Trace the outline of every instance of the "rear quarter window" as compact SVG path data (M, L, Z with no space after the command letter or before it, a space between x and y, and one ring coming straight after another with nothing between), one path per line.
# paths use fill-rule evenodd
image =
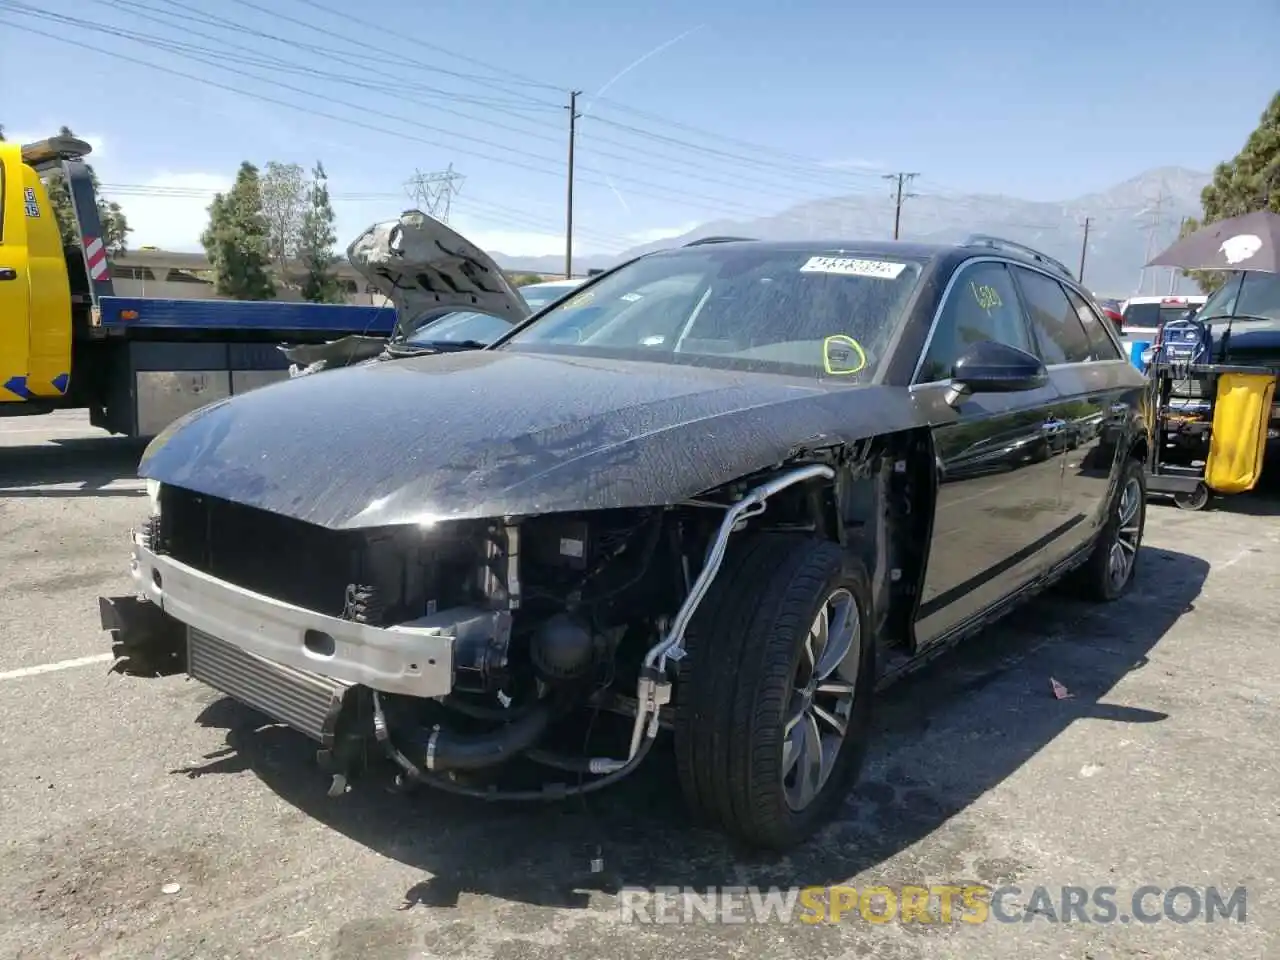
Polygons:
M1027 313L1045 365L1085 362L1098 359L1090 339L1062 285L1045 274L1019 266L1011 266L1024 298Z
M1121 354L1106 328L1110 324L1105 319L1099 316L1087 302L1074 291L1064 286L1064 290L1084 328L1097 360L1105 360L1122 359Z

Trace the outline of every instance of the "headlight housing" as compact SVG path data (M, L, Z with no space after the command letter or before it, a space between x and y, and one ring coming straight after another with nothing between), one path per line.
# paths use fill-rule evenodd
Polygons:
M162 486L160 481L152 479L145 479L146 491L150 506L150 515L157 518L160 514L160 494Z

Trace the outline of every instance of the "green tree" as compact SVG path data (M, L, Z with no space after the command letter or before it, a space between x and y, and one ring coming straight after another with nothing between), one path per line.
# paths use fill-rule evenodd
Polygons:
M512 273L507 275L509 282L516 287L520 287L531 284L541 282L542 278L540 275L532 273Z
M1240 152L1231 160L1219 164L1215 169L1211 183L1201 193L1202 218L1189 220L1182 226L1181 236L1217 221L1265 209L1280 214L1280 91L1276 91L1260 118L1259 125L1249 136ZM1226 280L1227 274L1221 271L1183 271L1184 275L1193 279L1205 293L1212 292Z
M306 208L307 181L302 167L297 164L285 164L270 160L266 165L260 178L263 201L263 211L268 230L268 248L272 263L281 278L287 281L290 264L299 254L303 218Z
M301 287L302 296L306 301L322 303L339 303L343 301L341 285L333 269L338 259L334 251L336 240L334 225L335 216L331 205L326 176L322 163L318 161L312 172L312 179L306 190L299 233L298 254L304 272Z
M263 212L262 194L258 168L246 160L241 165L232 188L226 194L218 193L209 208L210 220L200 239L215 273L215 291L221 295L244 300L269 300L276 296L276 287L269 273L269 231Z

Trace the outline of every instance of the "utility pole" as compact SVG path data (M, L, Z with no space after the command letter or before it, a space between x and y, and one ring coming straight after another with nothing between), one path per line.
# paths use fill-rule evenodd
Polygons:
M451 163L445 171L424 174L419 169L405 184L407 191L418 207L431 216L447 224L449 219L452 197L460 190L460 186L465 177L453 170Z
M1078 275L1078 282L1083 283L1084 269L1091 221L1092 217L1086 217L1084 221L1084 229L1079 268Z
M567 167L566 230L565 244L565 280L572 278L573 213L574 203L574 157L576 133L576 121L580 116L576 110L576 103L581 91L571 91L569 95L569 103L567 107L569 114L568 156Z
M884 180L896 181L896 187L895 210L893 239L898 240L900 235L900 220L903 200L917 195L909 193L904 193L904 184L917 177L919 173L909 172L901 172L897 173L881 175Z

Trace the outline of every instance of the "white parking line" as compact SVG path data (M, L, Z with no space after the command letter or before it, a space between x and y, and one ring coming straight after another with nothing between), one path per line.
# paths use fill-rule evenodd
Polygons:
M0 681L20 679L85 666L112 661L115 657L109 653L105 653L66 660L0 672Z

